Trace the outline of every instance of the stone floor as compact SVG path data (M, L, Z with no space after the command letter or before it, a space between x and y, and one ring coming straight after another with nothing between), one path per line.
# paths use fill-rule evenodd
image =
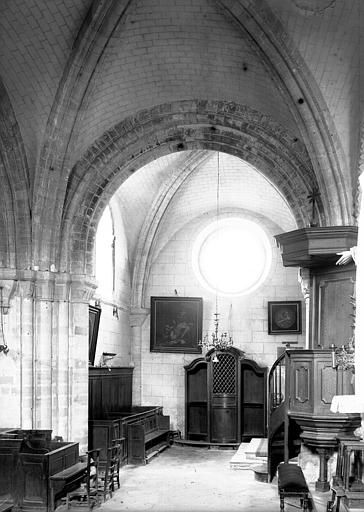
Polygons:
M279 512L279 501L276 483L263 483L255 480L253 470L232 470L229 463L235 451L190 447L173 445L145 466L124 466L121 470L121 489L115 492L113 498L104 503L98 510L105 512L142 512L146 511L163 512L198 512L202 511L231 512L237 511L272 512ZM314 512L325 512L328 495L316 495L314 503ZM288 498L284 511L289 512L297 511L297 501ZM55 512L65 512L65 507L60 505Z

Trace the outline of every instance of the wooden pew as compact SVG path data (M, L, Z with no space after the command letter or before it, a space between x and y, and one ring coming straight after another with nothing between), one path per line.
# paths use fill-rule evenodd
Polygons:
M87 467L87 462L79 462L61 471L50 476L49 479L50 494L48 508L52 512L54 511L57 498L65 496L69 492L77 488L86 475Z
M171 436L169 417L163 415L162 406L132 406L132 368L121 367L115 368L89 367L89 449L100 448L100 464L106 462L107 451L112 445L113 439L121 439L121 463L146 463L151 453L169 445L169 440ZM129 428L137 422L139 427ZM133 440L128 439L129 433L133 436Z
M0 437L0 503L4 506L10 506L9 504L15 504L17 500L17 478L14 476L17 475L17 468L22 441L22 439L17 439L4 437Z
M151 458L159 453L170 445L171 441L171 436L169 416L164 416L156 413L147 415L140 421L130 423L128 426L128 464L147 464Z
M89 450L97 447L101 447L100 462L105 461L106 457L107 449L112 446L112 440L116 438L125 438L122 449L122 463L139 464L144 464L147 460L147 455L154 451L153 448L167 447L170 443L170 421L169 416L164 416L162 407L158 406L136 406L120 411L116 411L105 414L104 418L89 420ZM135 429L130 429L133 424L139 424ZM131 434L134 440L128 439Z
M43 512L48 512L52 509L50 476L63 471L79 462L79 443L51 442L51 431L11 429L6 432L0 432L0 503L13 503L15 510Z

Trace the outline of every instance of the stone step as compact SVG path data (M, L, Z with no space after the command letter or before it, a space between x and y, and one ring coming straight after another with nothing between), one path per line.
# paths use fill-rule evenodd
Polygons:
M268 442L267 438L252 438L246 450L245 451L247 458L267 457L268 453Z
M267 463L262 463L264 464L257 464L252 466L251 468L254 472L255 480L266 483L268 482L268 472Z
M237 451L232 458L230 462L230 469L237 470L242 470L251 469L255 465L259 464L263 464L267 462L267 440L254 438L248 443L241 443Z

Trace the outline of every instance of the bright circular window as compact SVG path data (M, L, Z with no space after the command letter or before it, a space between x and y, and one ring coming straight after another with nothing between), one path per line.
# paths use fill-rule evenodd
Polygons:
M250 293L264 281L268 274L271 262L271 247L267 236L262 228L253 221L235 218L221 220L212 223L199 234L193 248L193 264L195 272L204 286L223 295L242 295Z

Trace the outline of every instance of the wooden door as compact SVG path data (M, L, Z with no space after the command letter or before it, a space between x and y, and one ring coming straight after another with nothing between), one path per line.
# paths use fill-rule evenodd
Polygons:
M210 436L211 442L226 443L234 443L238 442L238 396L237 359L234 354L227 352L217 353L218 362L211 361L210 368L211 377L210 391L211 395L210 408Z
M265 437L266 433L266 391L267 369L256 365L254 361L244 360L241 364L241 440L254 437Z
M207 361L200 359L194 361L186 367L186 439L208 441L208 408L207 375Z

